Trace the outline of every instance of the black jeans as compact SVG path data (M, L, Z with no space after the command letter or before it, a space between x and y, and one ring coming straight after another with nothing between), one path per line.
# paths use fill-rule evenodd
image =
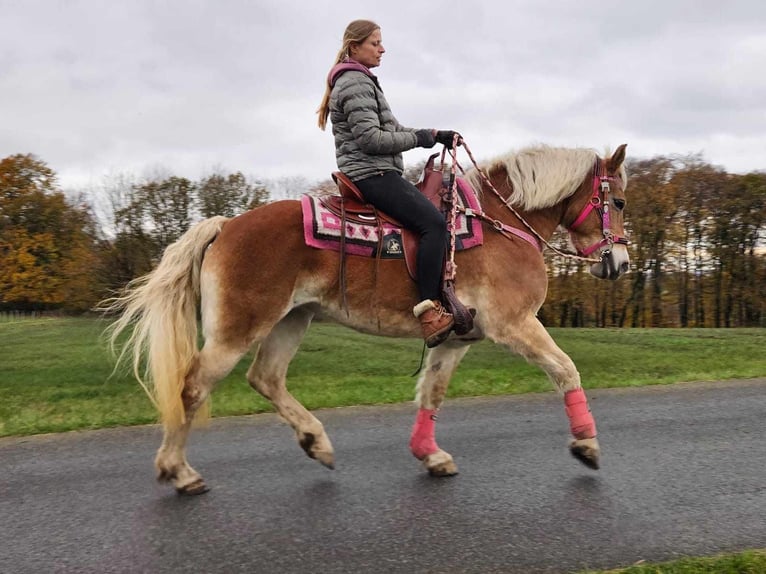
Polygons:
M381 211L394 218L406 228L419 233L420 237L417 259L417 284L421 300L430 299L440 299L440 285L445 252L448 238L445 219L441 212L411 183L395 172L390 171L353 182L360 190L366 201Z

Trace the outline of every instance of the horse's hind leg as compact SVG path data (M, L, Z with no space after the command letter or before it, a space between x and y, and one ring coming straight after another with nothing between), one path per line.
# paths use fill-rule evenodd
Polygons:
M575 440L569 445L572 455L590 468L599 469L600 448L596 436L595 422L587 404L587 399L581 386L580 375L570 357L560 349L537 318L530 317L519 324L507 325L507 336L491 337L498 342L505 343L531 363L540 367L557 388L564 395L566 412L570 422L570 430Z
M298 442L308 456L317 460L329 468L334 468L334 455L333 448L324 430L322 423L288 392L286 385L286 376L289 363L294 356L313 317L313 313L305 309L296 308L278 323L261 343L256 358L247 373L247 380L252 387L273 404L276 410L295 430Z
M435 427L436 415L443 402L449 382L460 361L469 349L469 345L458 342L447 341L429 352L425 368L418 381L416 402L419 407L410 442L410 449L414 456L423 462L432 476L450 476L458 473L457 468L451 455L437 446L435 439Z
M216 383L227 375L245 353L245 349L236 349L208 340L204 345L186 377L182 397L185 414L185 422L176 428L165 427L163 441L155 459L159 481L171 481L179 494L200 494L209 490L199 473L188 464L185 453L186 444L194 416L205 403Z

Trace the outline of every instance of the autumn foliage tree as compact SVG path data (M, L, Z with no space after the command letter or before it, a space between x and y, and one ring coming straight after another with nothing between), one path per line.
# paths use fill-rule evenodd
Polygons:
M19 309L46 309L57 308L80 310L89 306L99 288L88 273L95 266L97 259L97 246L94 221L86 205L77 205L67 199L57 186L55 174L46 164L31 154L18 154L0 160L0 307Z

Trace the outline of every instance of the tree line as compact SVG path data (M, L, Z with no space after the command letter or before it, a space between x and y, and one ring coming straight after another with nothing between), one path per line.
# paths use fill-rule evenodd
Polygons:
M267 202L270 194L263 184L249 179L239 172L225 174L215 173L196 181L176 176L159 176L135 183L122 176L100 191L105 205L99 218L94 203L83 194L71 199L59 188L55 172L42 160L30 154L17 154L0 160L0 310L58 310L64 312L84 312L132 279L149 272L167 247L177 239L196 221L216 214L232 216Z
M766 173L730 174L702 160L699 156L658 157L629 163L627 230L630 237L631 273L615 283L592 278L585 264L547 254L550 278L549 296L539 316L547 326L600 327L711 327L766 326ZM233 216L270 201L273 194L268 185L238 173L215 173L195 181L172 175L157 176L137 182L121 176L99 191L100 203L84 194L69 197L60 189L55 172L42 160L31 154L19 154L0 159L0 310L52 310L68 313L84 312L134 278L151 270L165 249L196 221L215 215ZM285 183L288 196L297 197L300 192L323 193L333 188L330 181L311 183L299 178ZM410 177L419 175L422 165L407 170Z
M725 327L766 326L766 173L730 174L705 162L697 154L683 157L659 157L628 163L626 227L630 240L631 272L619 281L608 282L589 277L588 266L557 258L551 268L549 296L540 316L546 324L558 326L633 327Z

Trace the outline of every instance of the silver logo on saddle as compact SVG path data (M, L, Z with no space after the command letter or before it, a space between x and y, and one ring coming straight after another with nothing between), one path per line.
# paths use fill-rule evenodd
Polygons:
M386 241L385 250L386 254L391 255L398 255L402 254L402 246L399 240L395 238L390 238Z

